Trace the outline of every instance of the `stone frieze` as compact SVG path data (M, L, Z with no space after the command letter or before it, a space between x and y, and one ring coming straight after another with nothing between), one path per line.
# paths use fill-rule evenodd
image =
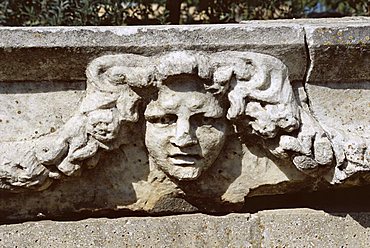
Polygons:
M148 161L149 178L161 178L171 181L176 187L189 181L196 181L218 161L224 152L224 147L230 137L236 138L244 147L252 144L267 152L281 162L309 177L322 179L332 183L340 183L357 172L369 170L369 151L368 140L325 129L312 114L307 106L296 99L290 82L288 69L280 59L262 53L229 51L221 52L204 52L185 50L164 53L152 56L145 56L133 54L118 54L101 56L90 62L86 70L87 82L86 95L71 118L61 127L53 133L34 139L2 143L0 157L0 189L16 192L27 190L47 190L52 183L68 183L64 178L80 176L86 170L92 169L98 165L103 153L108 154L113 150L125 150L125 146L129 145L137 132L142 132L137 138L143 138L144 145L143 149ZM245 188L237 198L242 199L248 191L246 179L242 175L236 178L238 185L228 185L226 196L236 188Z

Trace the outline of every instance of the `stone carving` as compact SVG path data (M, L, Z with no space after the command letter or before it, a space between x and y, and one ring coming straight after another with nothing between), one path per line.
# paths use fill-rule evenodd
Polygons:
M75 115L61 128L52 134L33 140L3 143L0 156L0 188L16 192L24 189L45 190L53 181L79 175L85 169L91 169L98 164L101 154L128 144L132 128L144 117L145 143L148 152L150 169L154 174L162 173L174 182L195 180L214 163L221 152L225 141L230 133L236 133L243 140L254 140L276 157L283 160L292 161L297 169L310 176L325 179L332 183L340 182L356 172L369 169L369 145L364 142L343 144L345 139L333 135L322 127L305 106L296 101L288 77L287 67L277 58L259 53L230 51L213 53L193 51L176 51L149 57L131 54L106 55L93 60L86 69L87 85L86 96Z
M211 166L219 154L224 144L227 126L224 109L218 95L205 91L206 82L196 77L183 75L179 76L169 77L166 81L171 81L159 87L158 98L149 103L144 113L146 121L145 143L148 150L151 164L163 171L169 176L179 180L192 180L198 178L202 172Z

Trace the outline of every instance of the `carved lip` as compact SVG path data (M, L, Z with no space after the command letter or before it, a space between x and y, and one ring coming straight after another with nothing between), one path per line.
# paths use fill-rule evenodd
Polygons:
M178 165L193 165L199 160L203 157L197 154L196 154L176 153L176 154L169 155L169 159L173 164Z

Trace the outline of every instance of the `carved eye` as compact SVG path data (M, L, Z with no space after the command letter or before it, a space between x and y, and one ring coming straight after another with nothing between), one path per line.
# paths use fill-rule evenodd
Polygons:
M211 117L207 117L202 113L200 114L198 114L193 117L194 119L194 120L198 126L209 125L214 125L215 123L218 119L218 118Z
M207 117L203 116L201 120L202 124L205 125L213 125L215 123L216 119L211 117Z
M170 125L176 122L177 121L177 117L178 116L169 114L167 115L166 115L158 117L148 118L148 121L152 123L163 125Z

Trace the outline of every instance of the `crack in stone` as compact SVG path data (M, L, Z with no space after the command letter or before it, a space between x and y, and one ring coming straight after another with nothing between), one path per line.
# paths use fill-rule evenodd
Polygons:
M303 87L303 89L306 95L306 103L309 111L312 113L312 112L309 95L306 85L308 83L309 79L309 75L311 74L312 68L312 60L310 52L309 45L308 47L307 35L305 27L303 27L304 38L304 42L305 50L307 55L306 62L306 68L304 76L304 80L302 85Z
M309 91L308 93L307 85L309 81L309 78L313 69L313 59L311 56L310 49L308 45L308 42L306 29L303 25L304 41L305 50L307 55L306 64L306 70L304 76L304 80L302 84L303 90L305 94L306 101L305 101L307 109L312 117L321 125L320 121L319 121L314 112L312 108L312 106Z

